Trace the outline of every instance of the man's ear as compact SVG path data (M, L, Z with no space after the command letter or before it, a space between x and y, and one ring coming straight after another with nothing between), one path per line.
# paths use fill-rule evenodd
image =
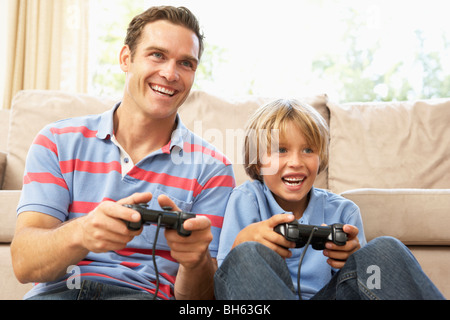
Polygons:
M120 52L119 61L121 70L126 73L127 72L128 72L131 61L131 53L130 49L128 45L124 45Z

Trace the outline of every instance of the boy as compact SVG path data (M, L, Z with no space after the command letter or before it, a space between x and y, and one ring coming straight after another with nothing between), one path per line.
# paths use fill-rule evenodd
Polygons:
M219 245L218 262L220 267L215 277L217 299L294 299L299 298L314 299L358 299L362 297L377 298L443 298L439 292L423 273L409 251L395 239L381 238L366 245L361 216L358 207L349 200L324 190L313 187L316 176L327 167L329 134L325 120L311 107L293 100L278 100L261 107L248 122L244 151L246 172L253 179L234 189L229 199ZM328 241L323 251L305 248L294 249L295 244L273 230L277 225L292 222L295 218L301 223L320 226L341 223L348 239L345 245L340 246ZM367 268L374 265L383 269L383 291L377 284L371 285ZM420 279L422 285L409 287L408 279ZM376 293L364 287L361 291L358 283L369 284ZM308 250L302 260L300 276L299 259L304 250ZM384 262L383 257L391 258L393 262ZM359 255L352 255L364 246ZM407 274L399 276L398 269ZM397 285L396 278L404 282Z

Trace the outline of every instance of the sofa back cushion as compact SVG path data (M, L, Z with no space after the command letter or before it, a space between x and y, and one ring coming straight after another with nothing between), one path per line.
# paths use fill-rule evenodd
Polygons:
M6 154L7 144L7 140L9 128L9 117L10 111L6 109L0 109L0 152L5 152Z
M328 103L331 112L330 119L331 141L330 147L329 186L332 191L339 193L348 190L360 188L404 188L445 189L450 187L450 99L437 99L424 101L373 103L352 103L342 104Z
M21 189L23 174L27 152L37 133L46 125L60 119L100 113L112 107L118 101L81 94L75 94L56 91L26 90L18 93L14 99L12 105L10 127L10 138L8 142L8 157L3 189L14 190ZM225 99L214 96L201 91L192 91L189 97L181 107L179 111L183 123L195 133L212 143L228 157L234 165L237 185L243 182L247 179L242 166L241 148L243 139L243 130L248 117L260 106L274 99L269 98L251 97L238 100ZM329 123L329 114L326 95L319 95L309 98L300 99L314 106ZM327 184L326 171L318 177L316 186L326 188Z

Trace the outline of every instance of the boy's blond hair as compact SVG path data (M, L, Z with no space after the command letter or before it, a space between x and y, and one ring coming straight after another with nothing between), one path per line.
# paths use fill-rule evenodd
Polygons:
M320 164L318 172L320 173L328 167L328 155L329 133L328 125L321 115L311 106L296 100L280 99L269 103L259 108L247 122L244 146L244 167L247 174L254 180L264 181L261 172L261 156L266 152L270 154L270 151L274 132L278 132L280 137L286 135L286 125L289 120L296 124L303 134L310 148L319 154Z

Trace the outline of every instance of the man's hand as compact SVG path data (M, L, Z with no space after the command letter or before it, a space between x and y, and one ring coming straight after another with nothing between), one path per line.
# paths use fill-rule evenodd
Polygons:
M132 209L124 207L123 204L129 204L146 203L150 201L152 197L152 193L136 193L128 197L115 202L107 201L101 203L82 220L82 244L88 250L97 253L123 249L133 238L142 232L142 228L137 231L132 231L128 229L124 221L138 222L141 218L139 213Z
M165 236L168 244L171 249L171 256L187 269L194 268L206 258L209 259L208 247L213 238L211 231L211 223L209 219L203 216L197 216L197 217L186 220L183 225L185 230L191 231L191 235L186 237L180 236L175 229L165 229ZM161 207L166 206L170 206L175 211L180 211L180 210L171 199L164 195L158 196L158 201Z
M357 227L348 224L343 226L343 231L347 234L348 238L347 243L343 246L339 246L330 241L325 244L326 248L322 253L329 258L327 261L329 265L335 268L339 269L343 267L346 261L350 255L357 251L360 247L359 239L357 237L359 231Z
M175 296L177 300L188 299L212 299L214 296L214 284L213 279L217 266L215 259L210 258L209 245L213 239L210 220L204 216L196 216L198 217L186 220L183 225L185 230L191 231L191 235L186 237L180 236L175 229L165 229L165 236L168 244L171 249L171 255L180 265L176 279L175 286ZM164 195L162 195L157 198L160 206L169 206L176 210L180 210L171 199Z

